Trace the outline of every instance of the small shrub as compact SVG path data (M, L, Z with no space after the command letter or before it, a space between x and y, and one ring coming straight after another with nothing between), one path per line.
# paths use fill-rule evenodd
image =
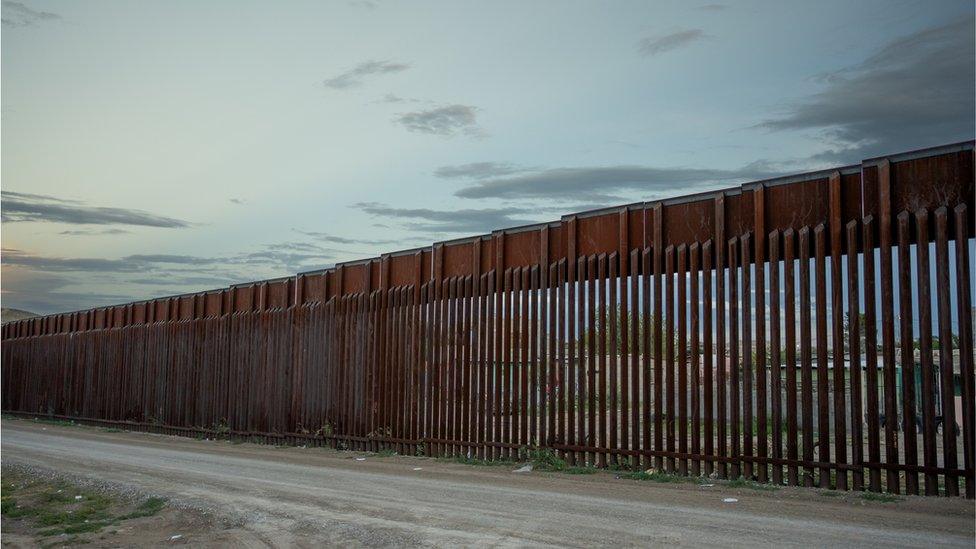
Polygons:
M222 438L226 437L230 434L230 430L229 425L226 419L222 418L217 422L213 425L213 429L215 438Z
M565 461L557 456L552 450L546 449L537 449L529 451L528 456L533 466L533 469L547 471L561 471L565 469L567 465Z

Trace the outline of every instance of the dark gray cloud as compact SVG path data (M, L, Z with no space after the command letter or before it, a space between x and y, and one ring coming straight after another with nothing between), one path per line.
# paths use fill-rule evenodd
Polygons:
M455 104L424 110L399 114L395 120L409 131L444 136L452 136L460 134L475 135L480 135L481 132L477 124L477 107Z
M129 273L113 276L116 272L108 270L98 272L100 281L108 281L118 290L108 294L83 288L91 288L91 272L61 272L55 273L9 265L5 261L3 273L4 305L46 314L129 302L154 296L172 295L206 288L223 287L249 279L234 274L186 275L175 274L169 271L156 273L141 271L134 277ZM40 263L45 258L35 258L34 264ZM138 288L145 285L150 288Z
M830 145L829 149L815 156L815 160L848 163L883 154L970 139L976 134L976 111L973 98L976 90L976 48L973 38L976 25L971 16L954 23L921 31L895 40L858 65L819 76L825 85L823 90L790 106L782 116L768 120L759 126L772 130L815 130Z
M185 228L191 225L186 221L154 214L140 210L108 207L96 207L84 206L80 202L65 200L49 196L2 191L2 222L52 222L85 225L128 225L167 228Z
M404 71L410 68L410 64L390 61L384 61L370 60L362 63L353 68L342 73L336 76L325 80L323 84L327 87L335 89L346 89L362 85L364 78L374 75L388 74L400 72Z
M9 0L2 1L2 17L0 17L4 26L15 27L31 26L40 22L56 20L61 19L60 15L50 12L35 10L27 6L22 3Z
M372 216L401 220L403 226L410 230L434 233L483 233L496 229L533 223L539 221L536 217L541 211L537 208L502 207L498 208L441 210L435 210L423 208L399 208L377 203L357 203L353 206Z
M246 203L246 200L242 198L231 198L230 197L229 202L234 203L232 204L242 205Z
M723 11L729 8L729 6L722 4L707 4L709 5L704 5L697 8L698 10L705 11Z
M47 195L43 195L28 193L23 193L11 191L2 191L2 197L4 200L9 199L14 199L28 201L32 201L53 202L63 204L82 204L82 202L77 200L60 198Z
M715 183L768 178L779 174L767 163L754 163L742 168L729 170L700 168L636 166L631 165L592 167L558 168L532 171L508 177L481 179L455 193L457 197L475 199L493 198L510 199L543 199L569 201L594 201L599 203L616 202L623 200L617 193L627 192L644 193L643 198L649 198L663 192L692 189Z
M702 29L687 29L663 35L643 38L638 44L638 51L645 56L654 56L703 40L706 36Z
M74 230L67 230L59 232L58 235L71 236L86 236L109 235L131 234L131 232L123 229L114 229L88 230L89 229Z
M137 272L142 266L134 262L128 262L117 259L89 258L65 258L40 256L14 249L3 249L0 259L3 265L9 265L25 267L46 272L100 272L104 273L119 272Z
M311 263L318 265L324 262L334 262L337 257L345 257L359 253L350 251L323 247L318 244L298 241L272 243L256 251L224 256L210 257L170 254L136 254L113 259L108 258L76 257L70 258L38 255L18 249L3 249L0 255L0 262L5 266L17 266L45 272L106 273L145 273L149 271L158 271L162 273L178 273L213 276L216 272L222 272L229 267L250 266L270 267L283 274L294 272L296 266L301 267Z
M124 258L125 261L148 264L169 264L192 265L209 265L214 263L214 259L194 256L182 255L152 254L143 254L141 255L131 255Z
M283 275L331 266L339 259L352 259L349 252L326 248L313 243L283 242L267 246L255 252L217 257L159 254L138 254L112 259L105 258L44 256L17 249L3 249L0 253L4 279L4 304L8 304L8 293L13 296L9 302L37 312L55 312L130 301L145 298L149 295L166 295L226 286L237 282ZM133 285L150 288L131 290L131 295L102 295L95 293L74 293L61 290L63 286L75 285L80 288L92 287L93 282L120 288Z
M108 294L97 292L78 292L59 289L66 284L58 280L33 277L12 281L5 277L4 284L4 306L33 312L39 314L45 314L81 310L93 307L97 307L129 302L140 298L140 296L122 293Z
M18 249L3 249L0 259L3 265L13 265L51 272L99 272L103 273L122 272L139 272L158 264L200 265L213 265L218 262L212 259L180 255L132 255L117 259L95 258L66 258L35 255Z
M532 169L519 167L507 163L491 162L477 162L467 164L447 166L441 166L435 170L434 175L440 178L452 179L453 178L476 179L482 179L507 175L524 172Z

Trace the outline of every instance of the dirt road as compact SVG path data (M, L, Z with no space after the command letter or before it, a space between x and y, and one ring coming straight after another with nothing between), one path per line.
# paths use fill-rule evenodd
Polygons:
M390 545L595 546L602 545L659 546L676 544L694 546L974 546L974 502L959 499L907 498L895 503L868 502L852 494L829 498L818 491L788 488L768 492L717 485L671 484L615 479L613 474L513 473L510 467L470 466L422 458L368 456L322 449L283 448L100 430L4 419L2 423L2 457L5 465L28 466L82 479L92 479L118 489L168 497L171 502L217 514L235 524L233 543L251 546L324 545ZM191 536L179 542L207 543ZM736 503L723 503L723 498L738 498Z

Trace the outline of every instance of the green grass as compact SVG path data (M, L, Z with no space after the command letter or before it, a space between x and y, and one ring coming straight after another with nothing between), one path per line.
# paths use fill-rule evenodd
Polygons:
M700 479L696 477L690 477L680 476L658 471L637 471L619 475L619 478L642 481L650 481L662 483L700 483Z
M9 496L3 496L2 503L0 503L0 513L4 518L14 519L33 516L37 513L37 510L31 507L22 506L18 505L17 500Z
M513 466L517 464L517 462L512 460L484 460L473 457L469 457L462 455L449 457L440 457L434 458L436 461L456 463L475 466Z
M142 503L133 511L127 514L119 516L119 520L123 520L153 516L159 512L165 506L166 500L158 497L151 497Z
M631 464L625 460L623 460L616 463L611 463L607 465L606 469L609 471L630 471L632 468Z
M843 495L843 493L838 491L822 491L818 494L825 497L839 497Z
M74 422L74 421L58 419L51 418L35 417L30 420L37 423L41 423L58 426L79 426L79 424Z
M883 503L889 503L903 501L903 499L894 495L885 493L865 492L860 495L862 500Z
M25 520L36 529L36 534L42 538L53 536L64 536L99 532L106 527L130 519L153 516L162 510L165 505L165 499L152 497L143 501L128 513L118 514L119 508L128 508L132 505L104 494L84 489L66 482L30 478L19 473L4 471L2 503L0 510L4 520ZM88 543L79 538L74 544ZM59 544L68 540L58 540Z
M577 466L569 466L561 470L562 473L569 474L579 474L583 475L594 474L599 470L595 467Z
M761 491L775 491L779 489L779 487L771 484L764 484L751 481L741 478L726 481L725 486L731 488L746 488Z
M388 449L383 449L379 451L374 454L375 457L391 457L396 455L396 451L392 449L386 448Z

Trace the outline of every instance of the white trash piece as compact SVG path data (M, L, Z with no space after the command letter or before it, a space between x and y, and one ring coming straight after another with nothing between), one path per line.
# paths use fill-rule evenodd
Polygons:
M367 459L364 457L358 457L354 459L357 461L364 461Z
M526 473L530 472L534 469L533 468L532 464L527 464L522 467L513 471L515 473Z
M415 467L411 470L415 471L419 471L423 469L420 467Z
M738 499L736 498L724 498L723 501L725 503L734 503L738 502Z

